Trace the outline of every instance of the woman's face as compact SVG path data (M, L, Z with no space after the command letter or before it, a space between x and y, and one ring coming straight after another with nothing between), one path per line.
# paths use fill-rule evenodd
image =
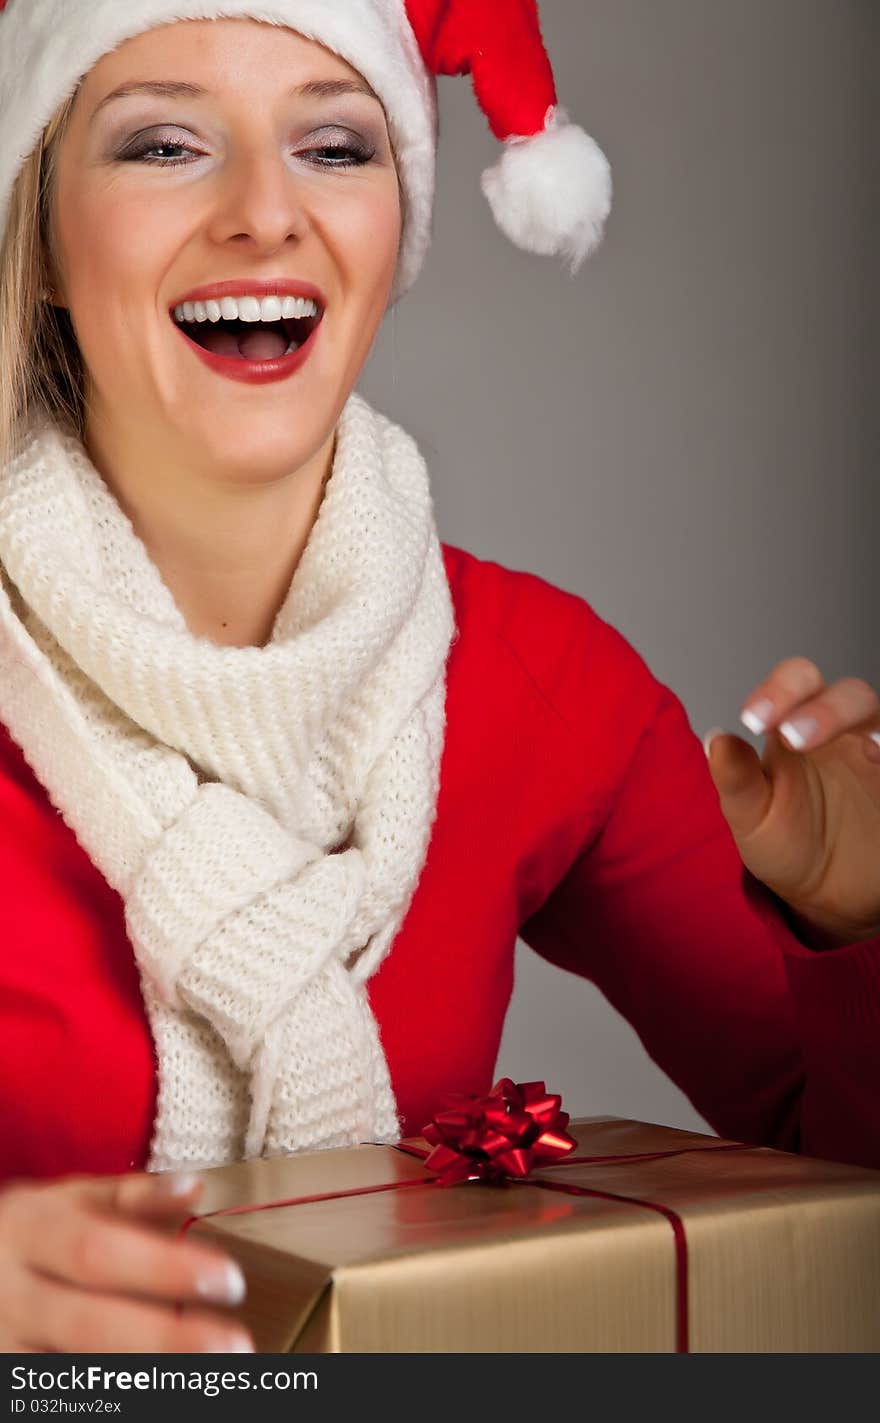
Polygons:
M300 467L327 441L368 354L389 298L402 230L398 183L383 108L354 69L325 49L293 32L247 19L179 22L134 37L99 62L83 81L58 156L52 227L59 298L69 311L87 370L87 425L111 443L136 439L166 458L219 469L233 467L255 481ZM266 292L256 283L287 284L287 300L313 300L320 310L317 326L308 306L281 308L300 315L272 320L278 307L259 307L260 323L250 320ZM210 318L224 294L221 319L181 324L173 312L190 295L218 283L227 284L188 314ZM277 359L306 338L302 357ZM233 309L236 292L251 303Z

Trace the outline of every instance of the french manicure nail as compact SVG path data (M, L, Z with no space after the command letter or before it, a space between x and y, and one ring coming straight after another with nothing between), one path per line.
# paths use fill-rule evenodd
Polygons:
M165 1195L172 1198L181 1197L189 1194L202 1179L194 1172L170 1172L162 1174L158 1183L158 1189Z
M770 698L760 698L751 704L741 712L740 719L747 729L755 735L760 735L765 732L774 712L774 706Z
M253 1343L246 1337L239 1334L219 1342L206 1352L213 1353L255 1353Z
M803 717L785 721L778 729L793 750L802 750L807 746L819 730L818 723L813 717Z
M705 755L709 758L711 745L714 739L719 735L726 734L723 728L718 727L714 727L705 734L702 742Z
M196 1282L197 1293L203 1298L213 1302L235 1306L242 1302L246 1293L246 1284L244 1276L236 1263L228 1261L206 1266L200 1273Z

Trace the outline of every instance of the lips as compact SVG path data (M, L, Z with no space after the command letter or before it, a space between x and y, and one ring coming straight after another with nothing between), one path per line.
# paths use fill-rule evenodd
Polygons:
M263 384L286 379L302 368L314 349L320 325L318 320L309 336L296 350L277 358L262 360L250 360L240 356L229 356L210 351L193 340L181 326L175 323L178 332L189 348L208 368L217 374L242 383Z
M309 283L287 279L269 279L245 281L230 279L193 289L179 297L172 305L170 316L181 336L206 365L216 373L244 383L264 383L287 378L301 368L314 348L316 335L324 315L326 300L318 288ZM248 322L235 319L230 320L181 322L174 315L175 309L186 303L221 301L223 297L253 297L259 299L271 296L308 298L318 306L318 317L285 318L272 322Z
M311 283L294 279L279 278L275 279L232 279L221 281L195 288L176 297L169 308L172 313L175 307L185 302L219 300L225 296L253 296L259 298L276 295L309 298L316 302L322 313L326 309L327 301L320 289Z

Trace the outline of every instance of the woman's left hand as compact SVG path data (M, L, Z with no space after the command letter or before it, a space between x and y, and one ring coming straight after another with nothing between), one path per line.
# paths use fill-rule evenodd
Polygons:
M818 668L804 657L784 660L748 697L740 717L754 734L768 733L762 757L741 737L714 729L703 738L709 765L722 807L746 868L788 904L815 939L816 946L840 945L880 935L880 697L865 681L849 677L827 686Z

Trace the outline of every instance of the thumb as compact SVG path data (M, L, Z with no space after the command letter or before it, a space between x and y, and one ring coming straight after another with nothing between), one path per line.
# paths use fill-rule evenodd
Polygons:
M736 735L715 727L702 740L708 764L720 801L722 810L736 840L742 841L758 829L768 811L772 798L772 784L763 769L760 757L754 748Z

